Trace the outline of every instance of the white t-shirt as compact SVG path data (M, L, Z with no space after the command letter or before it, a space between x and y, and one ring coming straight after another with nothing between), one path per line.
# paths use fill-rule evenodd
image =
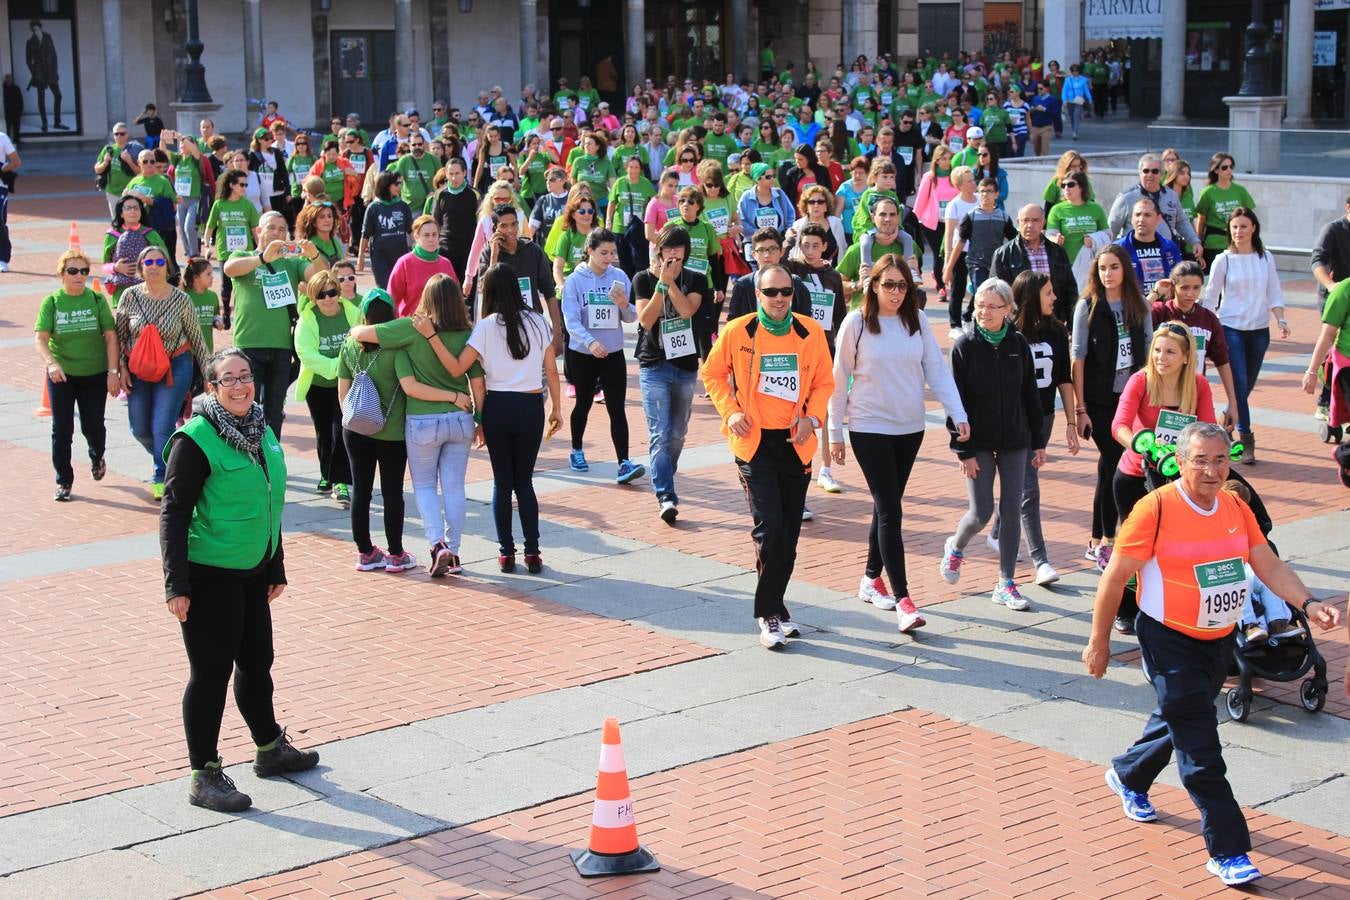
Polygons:
M490 391L536 392L543 388L544 354L551 353L552 331L543 316L532 311L522 311L522 317L529 343L529 352L524 359L513 359L508 346L506 327L498 315L483 317L475 325L467 343L480 354L485 374L486 389Z
M9 136L0 131L0 163L7 162L10 156L16 153L16 148Z
M979 207L978 199L966 201L959 194L947 202L943 218L948 221L954 221L959 224L967 214Z

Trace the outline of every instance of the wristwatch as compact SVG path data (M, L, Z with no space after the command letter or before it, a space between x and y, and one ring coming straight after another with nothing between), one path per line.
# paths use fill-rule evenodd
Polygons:
M811 416L806 417L811 424L814 429L819 429L821 426L821 421L817 417Z

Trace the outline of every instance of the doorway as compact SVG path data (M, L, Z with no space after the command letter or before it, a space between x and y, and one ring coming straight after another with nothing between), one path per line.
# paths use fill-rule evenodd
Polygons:
M394 35L392 30L368 31L335 31L331 33L331 47L333 98L333 116L344 116L349 112L356 112L364 123L370 123L377 131L395 109L396 101Z

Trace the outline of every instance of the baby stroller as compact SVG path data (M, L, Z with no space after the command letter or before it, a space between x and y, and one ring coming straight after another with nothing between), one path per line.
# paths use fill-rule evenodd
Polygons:
M1238 677L1238 684L1227 691L1225 699L1227 709L1232 719L1243 723L1249 716L1253 697L1252 682L1254 677L1273 682L1293 682L1302 679L1299 694L1301 705L1312 714L1323 708L1329 689L1325 660L1316 647L1309 622L1302 609L1290 605L1290 623L1300 629L1296 634L1249 642L1240 627L1230 676ZM1143 459L1146 485L1151 492L1175 479L1179 472L1179 464L1172 447L1158 441L1150 429L1135 434L1132 447ZM1245 485L1250 496L1249 505L1263 534L1268 535L1274 525L1259 495L1240 473L1230 472L1230 478ZM1233 461L1241 457L1242 445L1235 442L1231 451ZM1265 616L1265 611L1258 599L1253 605L1259 615ZM1272 541L1271 550L1277 551Z

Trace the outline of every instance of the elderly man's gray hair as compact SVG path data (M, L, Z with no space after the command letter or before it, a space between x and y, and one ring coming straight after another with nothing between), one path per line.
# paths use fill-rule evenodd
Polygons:
M1223 441L1226 451L1231 447L1231 442L1227 431L1218 424L1207 422L1195 421L1184 427L1178 435L1177 446L1177 451L1180 456L1189 458L1192 442L1197 439L1202 440L1219 439Z

